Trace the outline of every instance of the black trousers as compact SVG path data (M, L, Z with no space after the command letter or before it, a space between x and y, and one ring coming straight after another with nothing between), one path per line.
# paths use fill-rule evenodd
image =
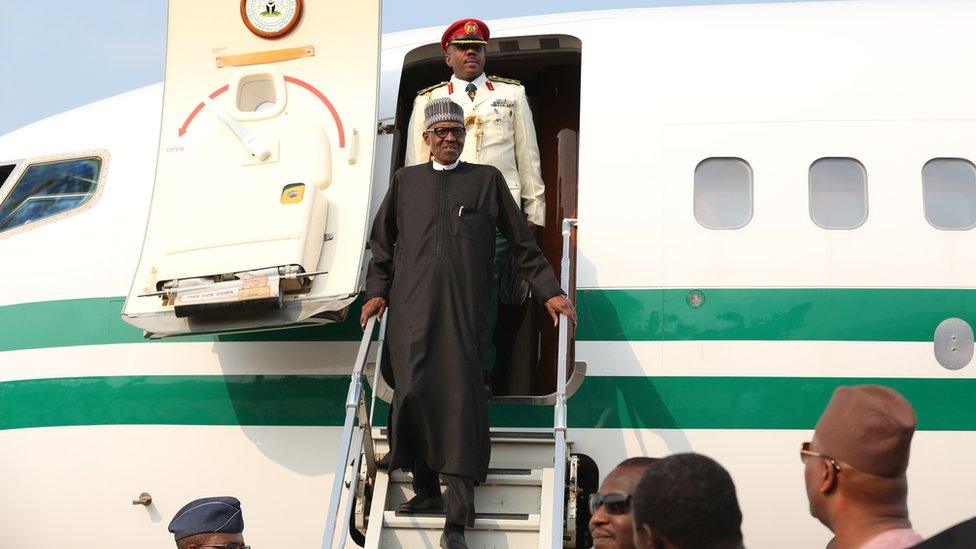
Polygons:
M441 473L440 476L447 486L446 497L446 522L460 526L473 527L475 518L474 483L474 478L469 476ZM412 470L413 477L412 484L416 494L426 496L440 495L440 484L437 472L432 471L422 458L416 458Z

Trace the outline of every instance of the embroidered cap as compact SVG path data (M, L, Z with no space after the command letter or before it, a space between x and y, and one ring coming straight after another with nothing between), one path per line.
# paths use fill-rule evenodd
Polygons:
M240 501L233 497L208 497L192 501L179 510L170 523L168 528L177 541L190 536L207 533L224 533L235 534L243 532L244 525Z
M429 129L434 124L439 122L452 121L464 125L464 113L462 107L447 97L433 99L428 102L425 108L425 128Z
M449 45L479 44L486 45L490 35L489 29L485 23L477 19L461 19L453 23L447 28L442 36L441 43L442 49L446 51Z
M916 415L911 405L902 395L890 388L876 385L860 385L856 386L843 386L836 389L815 427L815 436L827 455L873 475L892 478L904 475L908 466L911 442L916 426Z

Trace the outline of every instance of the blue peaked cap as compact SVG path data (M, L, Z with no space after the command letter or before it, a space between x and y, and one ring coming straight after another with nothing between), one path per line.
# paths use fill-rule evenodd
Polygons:
M244 525L240 501L233 497L208 497L192 501L179 510L170 523L168 528L177 541L190 536L206 533L225 533L234 534L243 532Z

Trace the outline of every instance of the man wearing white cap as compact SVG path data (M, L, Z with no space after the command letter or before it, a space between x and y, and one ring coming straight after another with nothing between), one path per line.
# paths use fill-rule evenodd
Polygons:
M494 166L501 172L515 201L523 210L530 229L544 226L546 214L545 187L542 179L540 157L533 118L524 88L519 81L485 74L485 49L491 36L488 26L478 19L461 19L449 25L441 37L441 47L445 52L445 61L452 71L451 79L418 92L408 127L405 167L428 162L431 150L423 135L425 106L434 99L449 98L462 108L467 137L459 158L463 161ZM525 293L514 288L506 287L499 293L503 273L513 266L507 240L496 233L495 259L492 266L493 278L492 297L486 329L488 338L483 355L483 370L492 371L498 353L492 340L498 312L499 295L508 296L506 305L521 306ZM506 332L514 332L521 321L519 316L514 326L498 326ZM517 286L521 283L514 276L509 285ZM514 340L514 333L509 333L502 340ZM511 349L506 349L499 354L507 355Z
M520 264L522 275L556 321L561 313L575 320L573 305L562 292L549 265L539 249L500 172L494 167L461 162L458 158L465 139L462 109L448 98L431 101L425 108L425 139L432 151L432 161L397 171L375 218L368 245L372 253L366 280L366 299L361 316L362 326L371 315L381 317L389 305L386 340L395 387L390 414L390 469L411 468L415 497L400 507L401 512L438 511L444 507L437 475L447 483L446 523L440 546L452 549L465 548L464 529L474 525L474 483L485 481L490 457L487 398L481 370L496 228L505 236Z

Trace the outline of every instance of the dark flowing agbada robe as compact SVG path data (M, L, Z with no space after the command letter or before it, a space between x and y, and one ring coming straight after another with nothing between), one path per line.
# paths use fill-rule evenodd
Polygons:
M501 173L495 167L461 162L451 171L435 171L429 163L403 168L396 173L374 221L369 243L372 254L366 281L367 298L386 297L389 303L386 339L389 360L394 376L395 388L390 420L391 468L409 468L419 456L436 472L470 476L482 483L486 477L490 455L488 405L481 364L487 309L490 297L496 226L510 241L524 277L537 297L543 301L562 293L551 268L539 248Z

